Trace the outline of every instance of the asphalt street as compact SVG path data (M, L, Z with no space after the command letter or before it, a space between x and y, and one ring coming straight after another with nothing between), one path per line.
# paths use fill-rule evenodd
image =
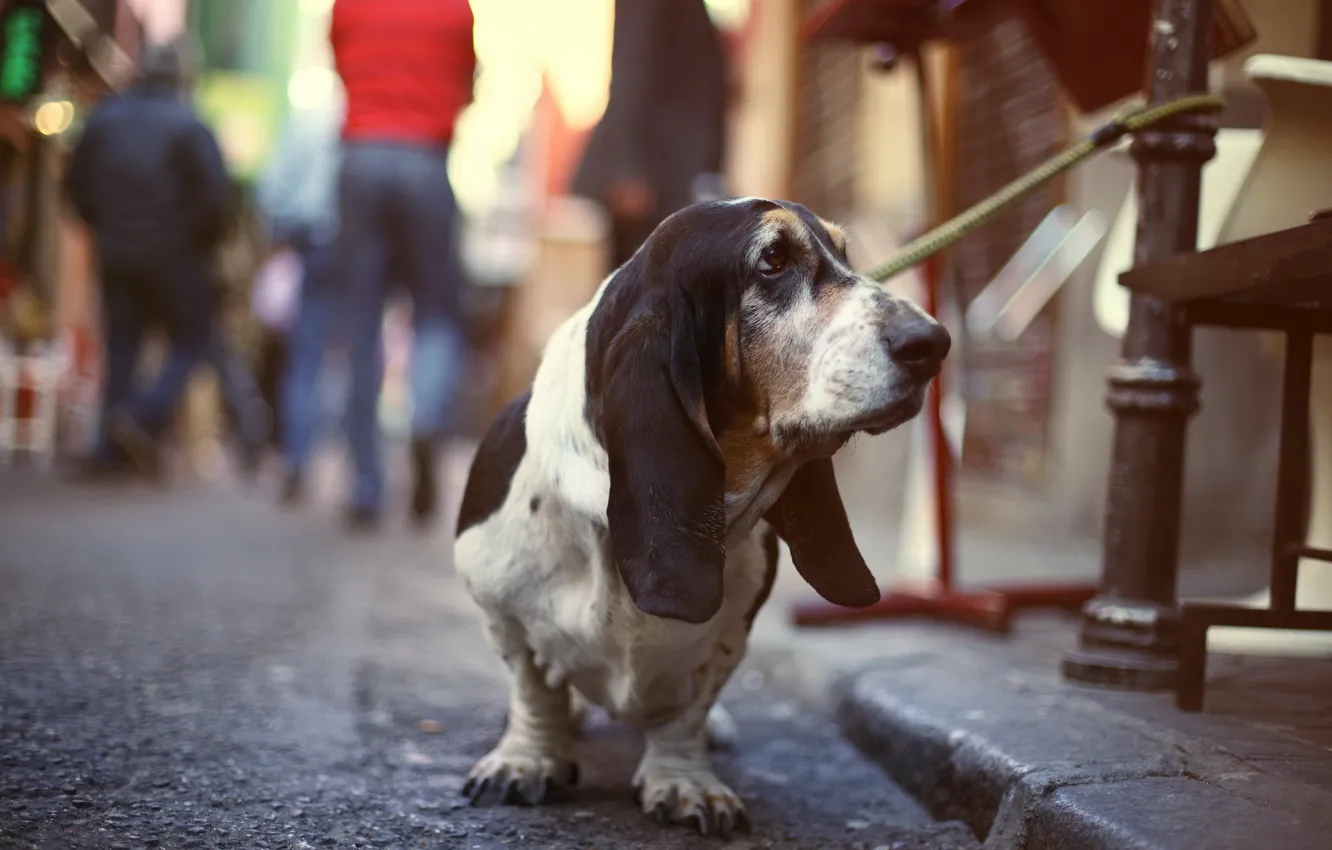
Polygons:
M143 487L73 487L29 471L0 472L0 847L63 850L142 848L681 848L719 845L679 827L661 827L638 813L628 785L640 744L631 732L594 717L582 747L582 785L570 801L539 808L470 808L459 794L467 769L499 738L505 703L500 665L482 639L479 616L451 572L447 531L421 535L391 524L374 539L349 539L340 532L331 504L289 514L273 507L269 492L245 492L230 485L180 484L167 492ZM923 809L839 738L834 727L773 688L762 670L746 668L723 696L741 727L737 748L716 758L720 774L744 798L755 826L730 847L948 850L977 847L965 828L932 823Z

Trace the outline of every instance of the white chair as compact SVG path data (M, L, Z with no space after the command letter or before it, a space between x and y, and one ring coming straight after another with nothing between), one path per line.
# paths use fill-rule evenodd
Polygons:
M1216 137L1216 154L1202 169L1197 247L1199 251L1207 250L1234 237L1223 236L1222 230L1248 177L1263 142L1264 131L1248 129L1220 129ZM1094 313L1100 328L1113 337L1122 337L1128 324L1130 292L1119 283L1119 277L1132 267L1139 207L1137 187L1133 185L1121 205L1107 234L1093 289ZM1111 155L1128 159L1129 142L1118 145Z
M1332 62L1276 55L1255 55L1246 62L1245 73L1265 94L1271 112L1262 145L1219 234L1218 243L1231 242L1305 224L1314 212L1332 208L1332 170L1328 165L1332 144ZM1332 548L1332 340L1316 336L1311 390L1312 450L1310 522L1306 543L1314 548ZM1270 630L1219 628L1209 630L1209 650L1235 653L1332 654L1332 634ZM1332 610L1332 564L1304 558L1300 565L1296 604L1301 609ZM1267 591L1244 601L1266 607Z

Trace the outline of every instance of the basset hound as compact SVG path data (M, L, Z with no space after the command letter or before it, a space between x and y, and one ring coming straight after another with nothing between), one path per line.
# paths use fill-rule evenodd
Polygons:
M665 220L628 262L606 278L590 302L561 325L548 341L531 389L501 412L479 445L461 503L455 548L455 567L488 621L488 635L507 668L511 691L506 730L494 750L476 763L463 790L474 802L536 803L577 783L576 730L586 703L642 731L647 745L632 782L644 813L723 836L748 825L742 802L711 770L707 748L732 722L714 701L745 653L749 628L773 585L782 538L801 577L826 600L847 607L873 604L880 593L853 538L830 458L857 433L881 434L915 417L951 346L949 333L923 311L849 268L843 231L797 204L744 197L688 207Z

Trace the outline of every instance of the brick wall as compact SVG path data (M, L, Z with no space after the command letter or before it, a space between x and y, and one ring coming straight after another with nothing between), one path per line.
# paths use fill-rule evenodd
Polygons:
M957 211L977 202L1058 151L1067 143L1067 121L1057 80L1021 21L1011 18L974 40L961 45L953 208ZM1053 301L1015 342L968 340L964 348L964 383L968 407L963 467L972 473L1020 484L1035 484L1044 466L1050 399L1055 313ZM960 243L951 253L953 278L959 300L964 306L991 280L1060 199L1062 188L1058 179L1025 198Z

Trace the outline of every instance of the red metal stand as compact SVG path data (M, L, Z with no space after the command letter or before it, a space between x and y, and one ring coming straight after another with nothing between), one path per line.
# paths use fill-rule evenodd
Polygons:
M949 446L942 418L943 374L934 382L927 409L932 450L938 561L936 581L919 586L904 586L885 590L879 602L866 608L851 609L820 602L797 605L794 611L794 624L800 626L823 626L921 616L1002 632L1009 631L1013 615L1022 609L1061 608L1076 611L1096 593L1092 585L1048 585L1040 584L961 591L954 589L954 504L952 452ZM938 270L937 259L931 259L922 266L926 281L926 308L932 315L939 316Z

